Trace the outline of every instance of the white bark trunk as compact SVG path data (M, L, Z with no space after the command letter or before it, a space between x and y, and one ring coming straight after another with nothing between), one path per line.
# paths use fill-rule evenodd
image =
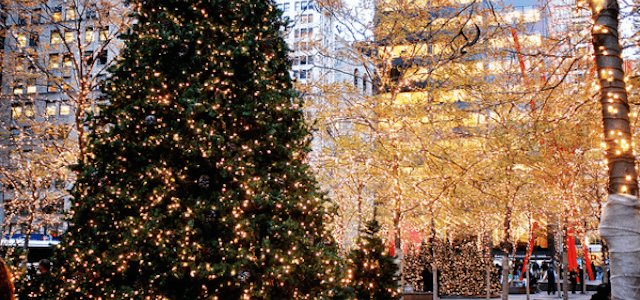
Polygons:
M435 262L432 266L433 282L433 300L438 300L438 283L437 268L435 264Z
M504 300L508 300L509 288L509 277L510 271L509 273L510 268L509 263L508 253L509 252L505 251L503 256L502 263L503 270L502 271L502 295L501 299Z
M633 299L640 299L640 203L637 197L627 195L615 194L611 194L603 209L599 229L601 237L606 241L609 249L611 277L610 280L612 288L612 300Z
M487 264L486 269L486 300L490 300L491 294L491 270L492 266L491 264Z

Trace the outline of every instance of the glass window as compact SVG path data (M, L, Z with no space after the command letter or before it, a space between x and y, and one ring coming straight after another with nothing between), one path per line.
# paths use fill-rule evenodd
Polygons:
M108 51L105 49L99 53L97 58L99 63L103 65L107 63L108 59Z
M59 114L62 115L69 115L70 113L70 106L66 104L61 104Z
M27 88L26 90L27 94L34 94L37 92L37 88L35 79L32 79L27 82Z
M27 34L25 33L19 33L17 38L18 46L22 48L26 47L27 43Z
M93 62L93 51L85 51L84 56L84 60L85 60L87 65L91 65Z
M65 31L64 36L64 40L67 42L72 42L74 39L74 33L71 31Z
M61 37L60 32L56 30L52 30L51 32L50 41L51 44L60 44L62 40Z
M33 133L33 131L32 126L28 125L24 125L26 126L23 126L23 133L28 136L32 135Z
M57 86L54 82L50 81L49 80L47 87L47 91L51 93L56 92L58 91L58 87Z
M86 13L87 19L95 19L97 17L96 8L94 4L93 6L92 6L88 8Z
M39 36L38 34L34 33L32 33L29 39L29 46L32 47L36 47L38 46Z
M88 27L86 30L85 34L85 38L87 42L93 42L94 40L94 31L92 27Z
M18 84L17 82L13 89L13 94L16 95L21 95L25 93L24 87L23 83L19 82Z
M25 62L26 60L24 56L17 56L15 62L15 70L18 71L24 71L25 69Z
M283 7L283 11L286 12L290 10L290 4L291 3L288 2L284 3Z
M16 105L17 106L13 106L12 109L11 113L12 118L16 119L22 116L22 106Z
M72 58L70 54L64 54L63 59L63 66L67 68L74 66L73 65L73 63Z
M26 103L24 109L24 116L28 118L33 118L35 115L35 108L33 104L34 103Z
M300 2L298 1L296 2L295 3L295 11L299 11L300 9Z
M66 11L66 20L75 20L77 15L76 16L76 12L74 8L68 8Z
M57 112L57 110L56 103L52 102L48 102L46 105L46 114L49 116L55 116Z
M108 39L109 35L109 27L101 27L99 33L99 41L106 41Z
M41 8L37 8L33 10L32 20L32 24L41 24L43 21L42 13L42 9Z
M53 8L52 19L53 22L58 22L62 20L62 7L60 6Z
M60 58L59 54L50 54L49 57L49 68L52 69L56 69L60 68Z

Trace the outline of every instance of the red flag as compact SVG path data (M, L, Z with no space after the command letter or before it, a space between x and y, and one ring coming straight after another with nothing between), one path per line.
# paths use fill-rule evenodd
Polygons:
M395 256L395 244L393 240L389 242L391 243L390 244L389 253L391 257Z
M567 254L569 271L576 270L577 273L577 258L575 246L575 241L573 232L573 228L569 228L568 230L567 237Z

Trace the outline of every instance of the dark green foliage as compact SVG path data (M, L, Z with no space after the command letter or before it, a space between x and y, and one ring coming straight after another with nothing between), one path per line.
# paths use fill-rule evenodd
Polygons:
M377 236L381 226L374 220L367 223L363 233L357 240L357 248L351 251L347 257L347 268L343 275L343 282L346 286L346 290L352 293L355 299L374 299L378 300L391 299L399 299L397 273L398 268L392 256L387 253L387 248L381 238Z
M89 153L80 163L81 171L74 189L70 225L55 259L66 282L61 288L61 297L70 299L112 296L116 299L239 299L245 296L263 299L318 299L333 291L337 266L337 248L324 225L324 218L333 214L304 161L309 148L309 131L304 121L301 105L290 79L286 43L279 37L280 15L271 0L232 0L186 1L141 0L132 2L139 22L124 37L127 45L104 90L108 104L99 115L90 119Z

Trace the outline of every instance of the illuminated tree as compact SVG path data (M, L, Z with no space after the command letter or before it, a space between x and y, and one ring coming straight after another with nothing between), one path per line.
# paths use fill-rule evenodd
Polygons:
M357 248L353 249L346 257L346 265L347 269L344 275L343 284L347 287L346 290L352 291L354 295L354 299L400 299L400 294L398 291L398 284L396 276L397 266L394 261L387 251L388 247L381 238L377 236L381 226L374 220L366 223L363 233L357 240Z
M80 164L80 175L73 190L72 211L69 228L64 236L54 262L65 282L57 296L70 299L111 296L116 299L181 298L235 299L248 298L316 299L329 297L334 291L338 261L337 248L323 223L332 216L331 204L319 190L304 161L309 148L309 133L301 109L301 102L288 74L287 46L279 36L280 14L272 1L173 1L131 1L137 23L123 36L126 47L104 88L106 104L101 112L91 118L86 157Z
M638 200L637 170L634 145L632 141L630 122L630 110L624 75L623 62L621 56L622 49L619 42L618 19L620 9L617 0L607 0L603 1L589 1L594 23L592 34L592 39L600 91L599 98L601 104L605 146L609 177L608 188L609 198L603 210L600 226L600 234L609 246L611 273L612 299L640 299L640 291L636 288L640 283L640 266L637 259L639 251L637 246L640 236L636 231L640 224L640 210Z

